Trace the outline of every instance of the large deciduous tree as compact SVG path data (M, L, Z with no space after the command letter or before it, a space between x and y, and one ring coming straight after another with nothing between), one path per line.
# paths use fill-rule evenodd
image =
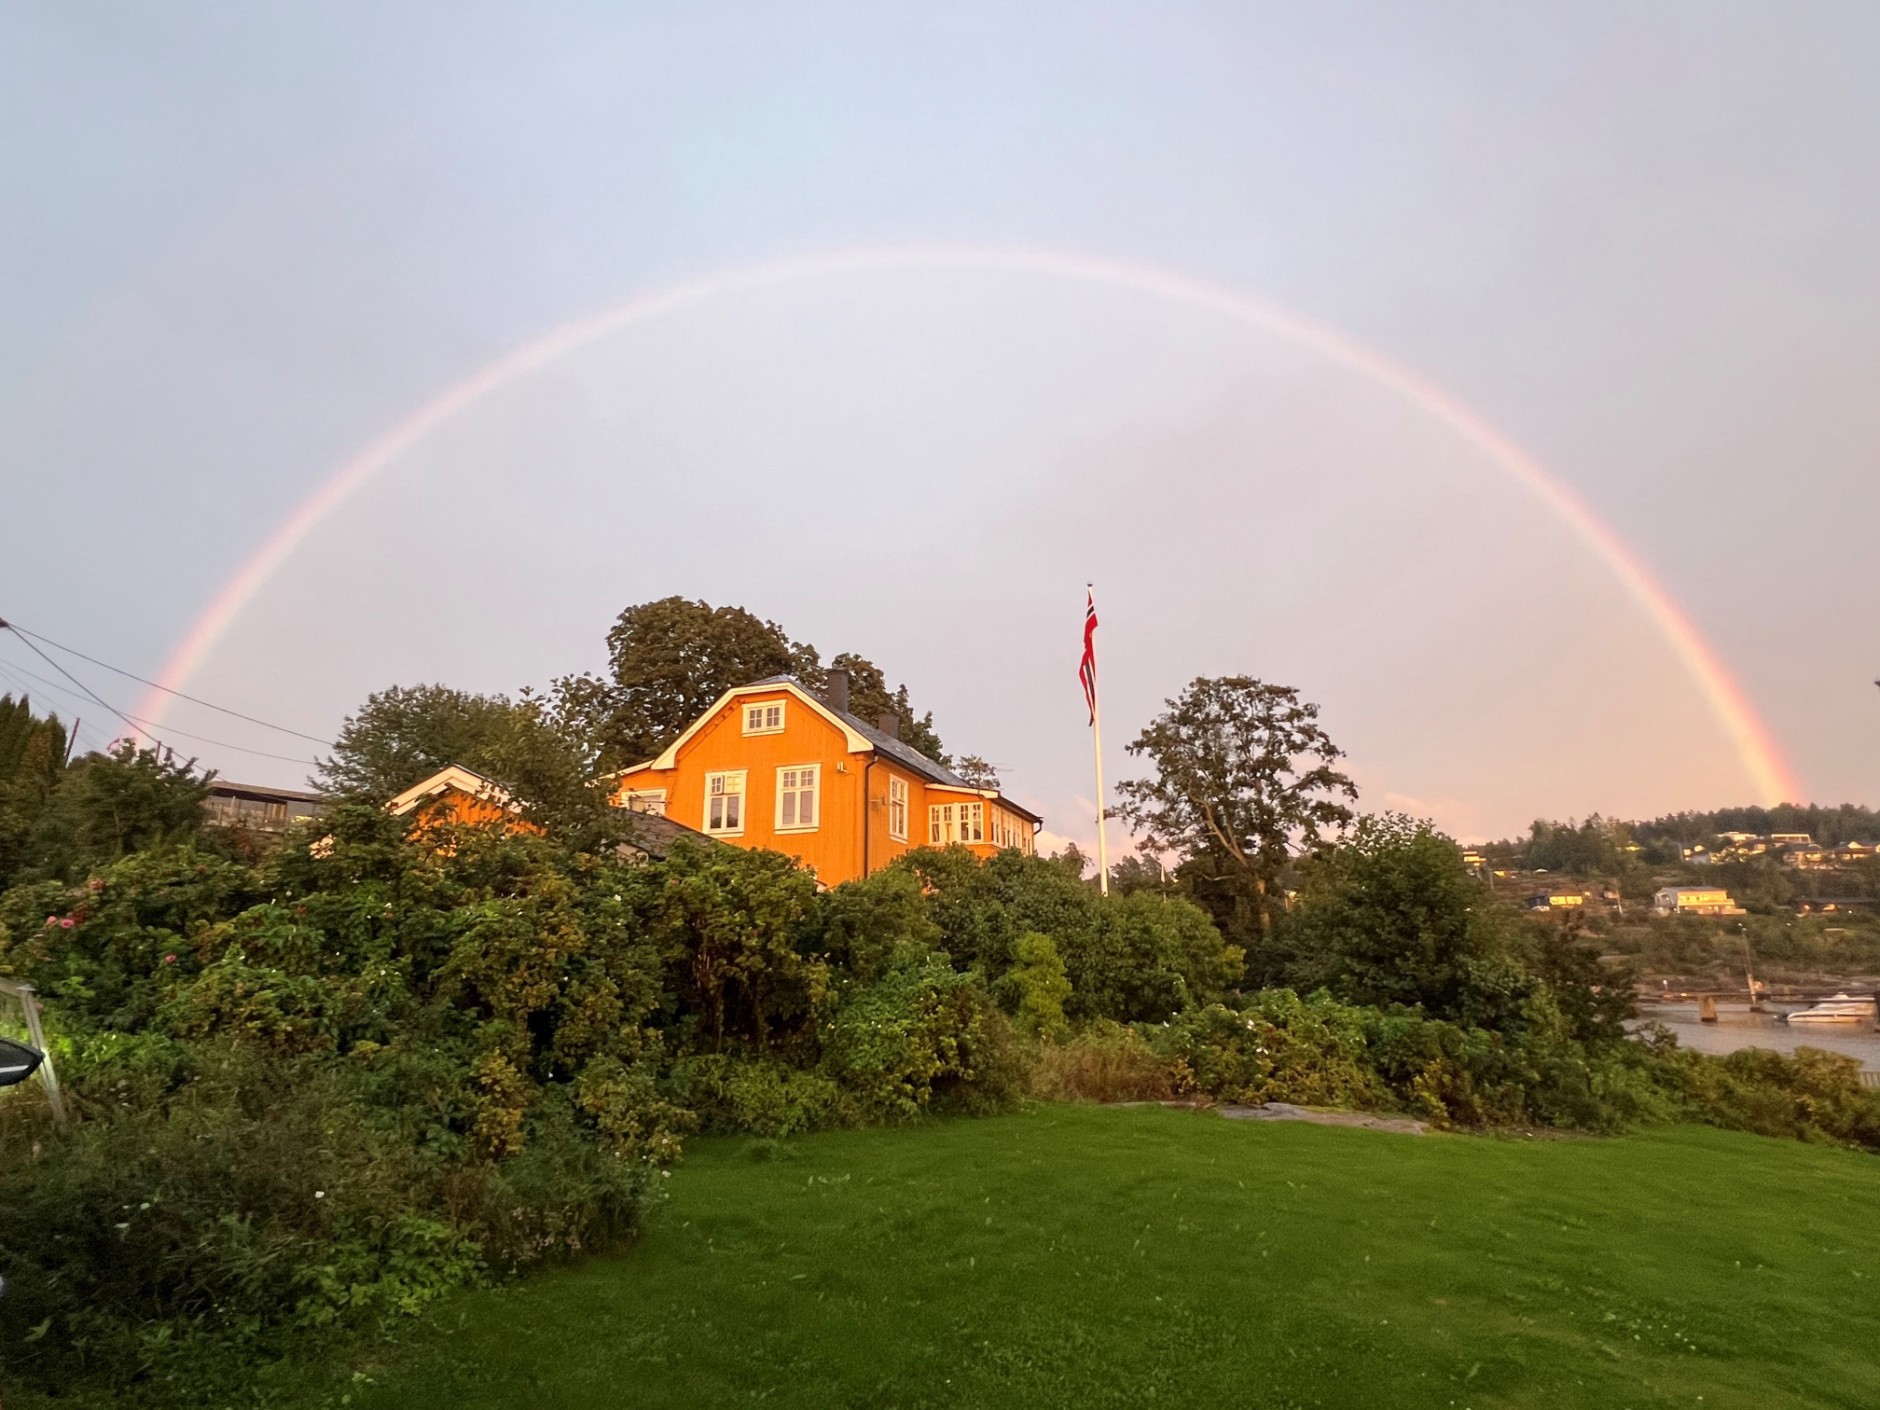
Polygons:
M502 783L528 808L563 813L581 810L589 799L595 761L595 744L554 714L542 699L525 692L516 700L500 694L481 695L436 684L393 688L374 693L341 727L332 754L320 761L315 782L326 793L383 802L448 764L459 764Z
M837 654L825 668L815 645L793 641L782 626L743 609L673 596L625 608L608 634L609 678L586 674L564 677L554 684L554 712L568 729L596 740L605 766L618 767L652 757L709 708L725 691L773 676L788 674L816 693L825 689L829 670L848 671L850 711L870 724L889 711L902 721L901 738L928 756L945 763L931 712L916 716L905 683L891 691L880 667L854 652Z
M1250 919L1263 935L1271 929L1272 900L1283 871L1296 849L1311 850L1350 820L1357 791L1350 778L1335 767L1342 754L1318 722L1318 706L1301 699L1297 690L1242 676L1196 678L1126 749L1153 762L1154 775L1119 783L1117 814L1156 851L1173 851L1184 857L1184 875L1231 939L1246 935Z

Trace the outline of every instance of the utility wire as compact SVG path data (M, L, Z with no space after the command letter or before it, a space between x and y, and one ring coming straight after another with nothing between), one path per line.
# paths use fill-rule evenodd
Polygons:
M134 734L141 735L161 747L162 741L146 727L153 722L129 715L105 701L59 663L43 651L27 636L12 628L10 622L7 626L27 646L68 680L88 699L124 722ZM164 732L201 743L274 760L318 767L318 761L292 756L286 756L238 745L166 726Z
M331 741L272 723L244 713L184 693L97 659L0 618L0 629L7 629L24 638L31 638L79 659L196 705L330 748L336 747Z

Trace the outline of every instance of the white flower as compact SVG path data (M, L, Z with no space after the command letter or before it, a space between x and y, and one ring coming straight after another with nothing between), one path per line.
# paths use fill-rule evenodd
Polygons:
M325 1192L321 1190L314 1192L314 1197L316 1200L324 1198Z

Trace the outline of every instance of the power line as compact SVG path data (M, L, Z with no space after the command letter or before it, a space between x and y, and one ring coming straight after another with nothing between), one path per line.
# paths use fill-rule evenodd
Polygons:
M108 703L23 634L5 624L27 646L68 680L89 700L124 722L134 734L143 736L161 748L163 741L150 730L151 721L127 714ZM294 756L285 756L190 733L165 725L166 733L209 745L270 759L318 767L318 761Z
M188 702L258 725L333 749L333 742L265 721L253 716L184 693L92 657L0 618L0 629L7 629L24 638L30 637L74 657Z

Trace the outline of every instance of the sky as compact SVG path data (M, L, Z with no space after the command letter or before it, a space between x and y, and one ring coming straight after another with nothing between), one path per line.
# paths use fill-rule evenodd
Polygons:
M948 747L990 757L1060 839L1094 833L1090 743L1074 675L1085 580L1098 583L1108 778L1140 769L1124 746L1196 674L1252 673L1317 700L1371 807L1414 811L1469 839L1510 834L1537 816L1636 815L1762 800L1704 688L1610 564L1461 422L1493 428L1603 522L1709 644L1810 800L1880 802L1880 648L1869 549L1880 517L1880 94L1868 79L1880 16L1869 4L781 5L94 5L65 1L0 10L0 524L0 616L125 670L156 678L233 576L334 473L440 396L557 330L681 290L434 417L302 536L180 688L323 740L371 689L426 680L500 691L603 665L605 627L626 604L673 593L744 605L824 649L863 652L934 712ZM159 728L228 777L293 785L317 744L173 702ZM0 690L28 686L98 744L125 729L10 637L0 640ZM136 683L61 657L109 705L143 714ZM1220 295L1212 303L1072 271L1129 269ZM1447 420L1402 394L1407 381L1463 411Z

